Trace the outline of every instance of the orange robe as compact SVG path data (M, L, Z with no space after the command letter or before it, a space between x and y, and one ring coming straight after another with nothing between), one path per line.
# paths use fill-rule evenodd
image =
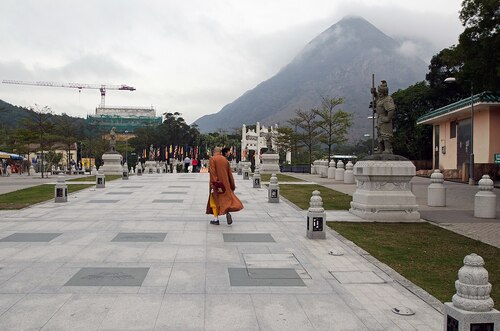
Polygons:
M223 215L229 212L233 212L238 211L244 208L241 202L234 193L235 187L235 183L228 160L223 155L216 155L210 158L209 163L210 182L209 183L209 191L210 193L211 183L217 180L223 183L226 189L225 193L212 193L215 199L217 206L219 215ZM210 206L210 199L208 199L206 210L206 214L212 214L212 209Z

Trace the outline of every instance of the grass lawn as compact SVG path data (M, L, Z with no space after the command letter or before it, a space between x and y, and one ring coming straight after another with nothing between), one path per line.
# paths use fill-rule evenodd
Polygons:
M95 182L96 181L96 177L95 175L91 175L91 176L82 177L68 180L66 181L71 182L86 182L91 181ZM117 179L121 179L122 177L122 175L105 175L106 181L116 180Z
M0 209L21 209L34 204L42 202L47 200L54 199L54 185L45 184L27 188L4 194L0 194ZM76 184L72 185L68 185L68 193L74 192L93 186L93 184Z
M463 265L463 260L466 255L473 253L480 255L485 261L485 267L489 273L489 281L493 286L491 296L495 303L496 309L500 308L500 249L455 233L428 223L364 223L326 222L330 227L368 252L380 261L388 265L399 273L431 294L442 302L450 302L456 292L454 284L458 277L458 271Z
M323 202L323 207L327 210L348 210L350 207L350 203L352 200L352 196L315 184L302 184L298 185L288 184L280 184L280 195L281 195L302 209L308 209L310 199L314 190L320 191Z
M279 173L277 174L278 182L301 182L304 180L290 176ZM271 174L261 174L261 181L264 182L269 182L271 177Z

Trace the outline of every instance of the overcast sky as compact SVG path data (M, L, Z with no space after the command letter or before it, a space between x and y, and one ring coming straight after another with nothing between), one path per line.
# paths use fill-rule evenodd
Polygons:
M92 0L78 1L56 0L0 0L0 80L49 81L64 83L111 84L125 84L135 87L136 91L107 91L106 105L155 107L158 116L165 112L180 112L189 124L204 114L219 112L221 108L279 71L313 38L345 16L350 15L362 16L389 36L405 42L406 49L419 55L427 62L433 54L456 43L463 29L458 18L461 0L426 0L412 1L378 0L171 0ZM84 117L95 112L95 108L100 102L99 90L84 89L80 93L74 89L0 84L0 99L19 106L49 106L54 113Z

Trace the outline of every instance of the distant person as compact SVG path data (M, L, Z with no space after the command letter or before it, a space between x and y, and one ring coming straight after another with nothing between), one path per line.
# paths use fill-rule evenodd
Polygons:
M191 159L187 156L186 157L184 160L184 167L186 174L188 171L189 167L191 163Z
M235 188L235 183L228 160L221 154L221 148L215 147L213 157L210 158L209 163L210 182L209 183L209 200L207 204L206 211L207 214L213 214L214 218L209 224L220 225L218 215L226 215L226 220L228 225L232 224L232 217L230 213L238 211L244 208L241 202L234 193Z
M195 158L193 158L192 163L191 161L193 169L192 172L196 173L197 171L198 173L198 160Z
M9 176L11 175L12 171L10 164L8 164L6 168L6 175Z

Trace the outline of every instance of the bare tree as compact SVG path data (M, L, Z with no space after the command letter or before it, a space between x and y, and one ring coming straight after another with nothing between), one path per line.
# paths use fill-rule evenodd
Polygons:
M46 106L40 109L38 105L35 104L35 107L31 107L30 110L32 111L31 116L24 121L24 125L26 129L30 131L37 137L37 141L40 147L41 155L41 177L44 178L44 151L48 146L49 138L53 131L54 127L52 120L52 115L50 107Z
M304 111L299 109L300 110L296 110L297 117L291 120L302 130L298 134L297 138L299 142L303 143L307 147L309 158L309 164L313 163L312 162L312 153L313 149L319 141L319 136L318 123L316 120L316 114L313 109L308 111Z

